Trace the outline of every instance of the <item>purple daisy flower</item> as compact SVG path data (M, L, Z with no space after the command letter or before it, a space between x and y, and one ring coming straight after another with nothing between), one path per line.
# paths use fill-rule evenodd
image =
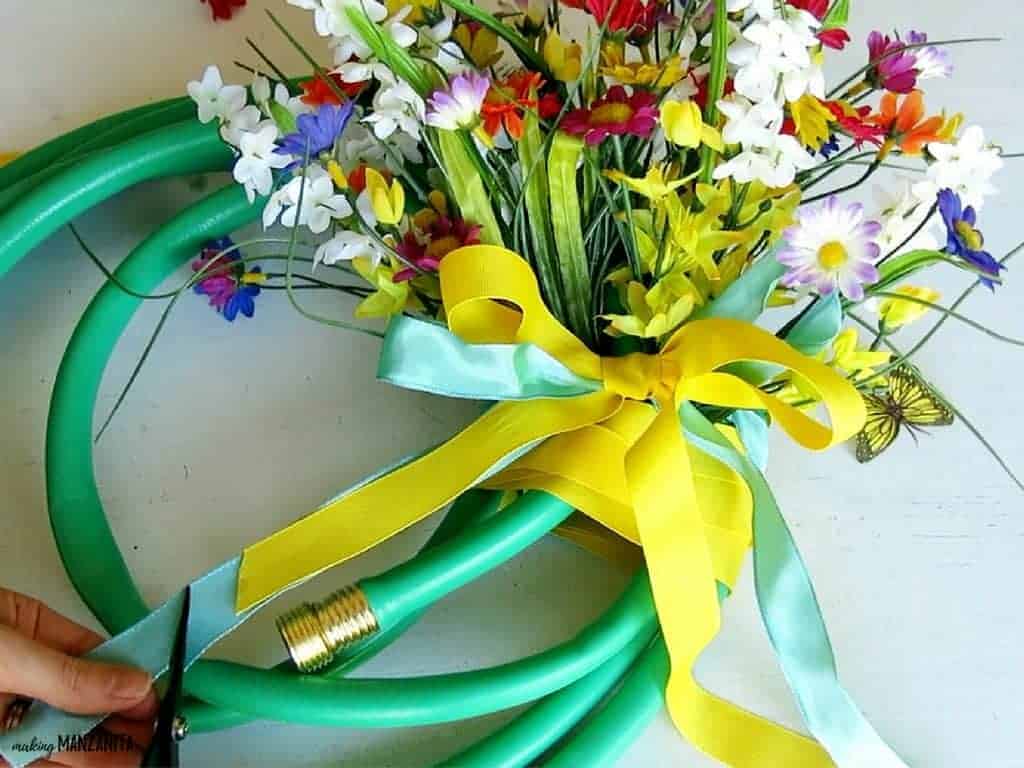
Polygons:
M994 288L994 281L983 275L987 275L997 279L1003 267L989 252L984 250L984 239L980 231L976 229L977 215L973 206L964 207L959 196L950 189L942 189L938 196L938 206L947 231L947 241L945 252L957 256L985 273L979 278L989 289Z
M475 72L470 71L454 76L447 90L437 90L428 98L425 122L434 127L447 130L465 129L474 127L478 121L481 109L491 85L489 78Z
M285 170L290 170L300 165L308 150L309 156L314 159L321 153L332 149L336 140L344 130L353 113L354 101L348 101L343 105L328 104L322 105L316 112L300 115L296 122L296 131L281 138L278 142L277 154L290 156L295 159Z
M203 271L205 276L193 286L194 293L209 297L209 304L229 322L233 322L240 312L247 317L253 317L255 308L254 298L260 294L259 284L265 279L258 265L250 271L246 271L237 250L223 253L235 245L229 237L223 237L206 243L200 255L192 264L193 272Z
M797 214L797 224L788 228L784 233L785 242L775 258L789 269L780 281L783 286L813 285L820 295L828 295L838 288L850 301L861 301L864 296L863 286L877 281L880 276L875 265L880 257L880 247L875 241L882 228L877 221L865 220L863 206L859 204L842 205L836 196L830 196L819 205L802 209Z

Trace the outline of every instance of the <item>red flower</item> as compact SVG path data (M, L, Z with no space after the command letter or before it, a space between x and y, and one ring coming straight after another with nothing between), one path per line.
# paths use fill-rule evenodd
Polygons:
M425 233L426 243L421 243L411 231L406 233L402 242L396 248L397 253L406 261L423 272L436 272L442 259L450 252L460 247L479 243L480 226L472 225L461 219L451 219L447 214L429 210L426 219ZM393 281L397 283L412 279L418 275L417 270L412 267L407 267L395 273Z
M655 10L656 0L651 0L650 4L646 5L640 0L585 0L585 8L595 19L599 25L604 25L607 19L607 31L612 33L621 32L631 34L636 27L643 27L648 23Z
M540 74L519 69L504 80L493 84L481 108L484 128L491 136L495 136L503 125L511 138L518 140L522 137L523 125L522 116L526 110L536 110L542 119L549 119L557 115L562 106L557 94L549 93L537 98L545 83Z
M702 79L698 80L692 72L688 76L693 80L697 88L697 92L693 98L694 102L700 107L702 111L706 110L707 104L709 85L709 76L705 75ZM728 96L734 92L734 79L728 76L724 83L723 96Z
M865 141L880 147L887 133L887 129L868 121L871 110L868 106L856 108L846 102L838 101L821 102L831 111L836 121L843 130L853 138L855 145L859 148Z
M843 50L851 38L847 32L839 27L820 31L817 35L818 39L826 46L835 50Z
M842 50L851 39L844 29L836 28L831 28L819 31L817 37L822 44L833 49ZM787 0L790 6L803 10L813 15L820 21L825 18L830 4L828 0Z
M326 80L319 75L317 77L299 82L303 91L302 102L311 106L321 106L325 104L340 105L342 102ZM329 74L332 83L350 98L354 98L360 92L365 84L361 82L355 83L349 83L342 80L339 74Z
M357 194L362 192L366 187L366 174L367 166L364 164L360 164L347 176L347 182L350 188ZM390 186L393 177L390 171L386 169L376 169L382 176Z
M212 16L215 21L222 19L227 20L231 19L235 9L240 8L246 5L246 0L200 0L204 3L209 2L212 12Z
M825 17L829 7L829 0L788 0L788 4L793 7L806 11L814 16L820 21Z
M659 112L655 105L657 98L652 92L637 90L629 96L623 86L617 85L609 89L604 97L593 102L589 108L573 110L566 115L560 127L569 134L582 136L589 145L596 146L610 135L633 135L644 138L648 138L656 126Z

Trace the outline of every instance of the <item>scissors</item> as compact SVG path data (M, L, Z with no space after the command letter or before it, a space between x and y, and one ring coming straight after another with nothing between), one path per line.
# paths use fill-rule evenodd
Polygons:
M169 664L169 677L168 686L160 705L154 737L142 761L142 766L177 768L180 764L178 743L184 736L187 731L187 724L179 715L183 694L183 681L185 669L187 631L190 607L190 587L185 588L181 611Z

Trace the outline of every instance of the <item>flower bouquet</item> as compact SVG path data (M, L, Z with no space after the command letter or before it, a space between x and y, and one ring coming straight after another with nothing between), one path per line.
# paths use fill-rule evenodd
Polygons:
M391 727L455 721L535 701L506 727L451 759L452 765L600 765L615 758L664 701L680 733L716 760L732 766L904 766L842 687L811 581L764 476L771 425L812 451L853 440L859 461L873 461L903 432L951 423L960 413L921 373L898 343L900 329L932 313L981 327L914 280L929 267L962 271L971 289L998 287L1011 252L999 260L987 251L976 219L1002 155L959 115L929 114L919 84L951 74L950 45L916 33L869 36L866 65L830 89L821 68L828 51L847 46L848 0L559 0L520 0L492 14L465 0L288 0L310 12L331 53L309 52L272 13L270 20L311 66L308 77L290 78L255 44L250 86L226 85L215 66L188 85L188 96L108 118L49 143L0 169L0 264L4 269L77 213L144 178L230 169L235 180L167 222L112 273L79 241L110 278L80 322L61 367L51 407L47 461L50 514L63 559L78 591L115 637L98 651L161 673L189 669L176 730L214 730L257 718L358 727ZM253 316L266 287L277 287L309 319L382 337L379 377L397 386L488 403L480 418L444 444L385 469L189 585L188 591L150 612L137 595L106 522L91 472L92 402L112 345L142 299L200 293L226 321ZM491 669L394 681L344 677L435 602L552 531L636 572L628 588L608 612L576 637L546 652ZM712 695L694 679L693 665L720 628L719 603L729 595L750 550L761 617L811 736L794 732ZM272 671L198 659L205 649L283 591L361 553L443 508L447 516L417 558L282 615L277 623L292 659ZM10 752L11 738L88 729L95 721L36 706L19 732L0 738L0 751L15 766L39 755ZM908 164L920 173L890 189L877 217L844 196L888 166ZM387 318L386 332L305 306L306 287L356 296L355 319ZM176 291L153 294L163 279L190 259L193 273ZM235 243L229 234L258 218L274 234ZM187 638L176 662L169 646L183 615Z

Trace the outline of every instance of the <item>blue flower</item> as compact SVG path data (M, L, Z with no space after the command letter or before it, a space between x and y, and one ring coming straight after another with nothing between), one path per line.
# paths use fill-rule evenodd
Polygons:
M835 134L832 134L827 142L826 142L820 147L819 151L825 159L829 159L840 150L840 146L838 138Z
M290 164L286 170L300 165L308 150L309 156L314 159L322 152L330 150L346 126L352 115L354 108L354 101L349 101L342 105L325 104L315 113L301 115L297 118L296 131L281 138L278 142L277 154L289 155L296 159Z
M247 272L238 250L227 253L222 253L235 245L228 236L206 242L197 260L192 261L193 272L202 272L204 276L193 286L194 293L209 297L209 304L227 320L232 323L240 312L247 317L253 317L255 308L254 299L260 292L260 284L266 279L258 265Z
M958 256L984 273L979 279L991 289L994 285L993 280L986 277L997 278L1003 267L991 254L984 250L984 240L981 232L975 228L977 216L973 206L964 207L959 196L950 189L942 189L938 196L938 206L947 231L947 244L944 250L951 255Z
M253 318L255 307L254 298L259 295L261 290L257 282L248 282L248 280L258 280L262 278L261 269L258 265L251 271L245 274L234 292L227 300L223 307L222 314L227 321L233 322L239 312L249 318ZM259 274L259 278L252 277Z

